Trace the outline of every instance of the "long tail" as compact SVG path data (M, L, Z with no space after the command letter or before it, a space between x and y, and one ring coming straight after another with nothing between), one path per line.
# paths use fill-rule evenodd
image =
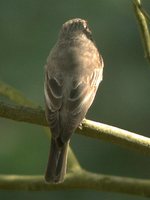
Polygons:
M64 178L66 171L67 160L68 148L69 141L61 146L62 147L59 147L57 141L55 141L52 137L51 140L51 145L49 157L46 171L45 175L45 179L47 182L56 183L60 183L64 181Z

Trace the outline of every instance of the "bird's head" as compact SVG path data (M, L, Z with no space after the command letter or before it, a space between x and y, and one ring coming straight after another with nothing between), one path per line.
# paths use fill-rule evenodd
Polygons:
M72 19L68 21L63 24L60 32L60 36L62 36L71 37L76 35L85 34L87 37L88 38L92 40L92 36L91 31L88 25L87 21L79 18L74 18L76 19Z

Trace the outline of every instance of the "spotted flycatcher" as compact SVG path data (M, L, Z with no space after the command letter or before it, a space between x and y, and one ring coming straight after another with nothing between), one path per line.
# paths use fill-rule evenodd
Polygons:
M46 118L50 128L52 136L51 139L51 145L48 163L45 178L47 182L56 183L63 182L66 171L67 158L67 154L69 142L72 134L76 129L82 121L86 114L93 101L97 91L99 84L102 80L103 70L103 60L97 49L94 40L93 42L91 31L88 26L87 21L78 18L70 20L63 24L57 41L55 45L51 51L49 56L47 62L45 69L45 80L44 87L46 110Z

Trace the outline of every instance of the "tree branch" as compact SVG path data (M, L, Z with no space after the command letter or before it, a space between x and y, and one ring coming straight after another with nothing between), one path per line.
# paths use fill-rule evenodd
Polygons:
M135 195L138 195L146 197L150 197L150 180L137 179L133 178L121 177L105 175L98 174L92 173L82 170L79 170L75 172L77 173L68 173L65 180L63 184L46 184L44 181L43 176L33 176L11 175L0 175L0 189L5 190L15 190L40 191L42 190L47 191L65 189L87 189L99 191L112 192L116 192Z
M21 105L31 106L33 107L37 107L39 106L28 99L19 91L13 87L8 84L7 84L2 81L0 81L0 95L4 96L10 99L11 101Z
M77 130L77 134L78 133L85 136L98 139L103 140L116 144L120 145L124 147L128 148L150 155L150 138L145 137L125 130L111 126L96 122L84 119L82 123ZM5 103L1 102L0 103L0 116L6 118L18 121L26 122L34 124L36 124L44 126L48 126L47 122L45 118L44 110L40 108L32 108L23 106L13 105L9 105Z

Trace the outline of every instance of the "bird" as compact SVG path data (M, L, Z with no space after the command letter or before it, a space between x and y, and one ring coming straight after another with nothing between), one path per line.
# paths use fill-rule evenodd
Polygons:
M63 24L59 33L58 38L56 43L50 52L45 67L44 93L45 101L45 114L51 133L51 140L50 151L45 176L45 181L48 183L53 183L55 184L64 182L66 172L68 148L71 137L84 118L95 97L99 85L103 78L103 70L104 64L103 59L97 48L87 21L79 18L69 20Z

